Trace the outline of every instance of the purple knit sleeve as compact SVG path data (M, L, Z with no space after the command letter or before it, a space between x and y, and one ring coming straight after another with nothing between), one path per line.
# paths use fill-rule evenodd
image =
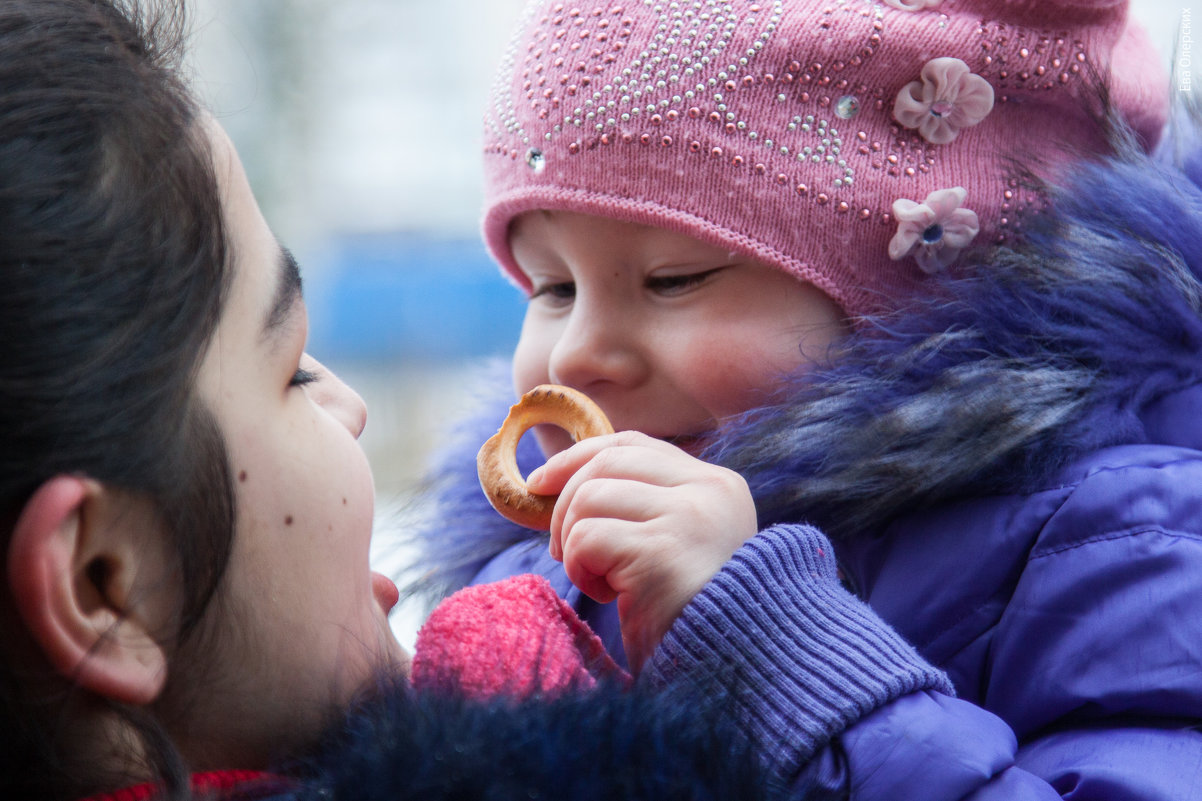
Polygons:
M812 755L852 723L902 695L930 689L951 695L954 691L945 675L927 662L867 606L840 585L829 542L816 528L800 525L778 525L760 533L745 544L682 613L644 670L640 680L660 687L685 681L713 682L717 678L732 694L739 721L776 773L786 777L795 775Z

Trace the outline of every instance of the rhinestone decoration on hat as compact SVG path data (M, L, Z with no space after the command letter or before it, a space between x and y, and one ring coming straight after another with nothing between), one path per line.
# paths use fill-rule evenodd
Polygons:
M698 138L677 142L670 132L658 136L648 131L678 120L681 115L704 119L744 142L748 159L765 150L828 168L826 179L810 172L808 177L833 190L854 183L855 172L840 155L844 143L832 120L799 113L783 90L776 98L780 106L776 120L761 120L759 130L740 115L737 97L739 87L779 81L783 88L796 82L814 82L817 89L832 83L830 76L816 77L823 65L789 64L781 75L751 70L752 62L773 36L782 13L781 0L749 5L740 17L731 3L714 0L664 3L644 0L657 16L649 31L636 31L636 22L621 5L605 4L588 9L564 4L553 5L522 54L511 48L501 69L496 97L503 105L495 110L503 128L497 136L516 136L528 146L525 153L512 152L541 171L545 157L539 142L569 136L568 153L592 146L632 141L631 128L641 129L640 144L681 145L697 152L703 148ZM880 6L862 2L835 6L865 19L865 55L880 41ZM524 130L512 103L525 99L536 119L547 122L544 131ZM854 117L862 101L853 95L836 96L834 119ZM714 145L708 154L718 159L725 155L738 167L745 157ZM520 71L524 97L503 90L511 83L515 71ZM750 42L743 52L730 52L736 30L740 42ZM829 96L814 97L822 107L832 105ZM810 101L810 92L801 92L800 101ZM831 66L836 73L845 66L840 62ZM791 177L780 174L777 181L785 183ZM631 47L642 47L632 58ZM846 89L847 80L834 83Z

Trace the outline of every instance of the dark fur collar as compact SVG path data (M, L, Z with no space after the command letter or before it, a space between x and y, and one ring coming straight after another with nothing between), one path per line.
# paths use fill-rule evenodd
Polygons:
M760 764L743 738L734 731L730 711L670 692L656 694L603 686L588 692L519 701L472 702L444 695L415 693L400 685L366 699L311 757L286 771L301 778L295 798L331 801L385 801L459 799L640 801L770 800L780 796L767 786Z

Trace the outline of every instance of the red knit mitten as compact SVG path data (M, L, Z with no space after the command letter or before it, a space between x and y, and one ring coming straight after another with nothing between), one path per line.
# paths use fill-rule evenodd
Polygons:
M544 577L526 573L490 584L468 587L446 598L432 613L417 635L411 678L415 688L461 692L474 699L500 695L519 697L593 687L602 678L628 684L630 677L611 659L598 637L555 592Z

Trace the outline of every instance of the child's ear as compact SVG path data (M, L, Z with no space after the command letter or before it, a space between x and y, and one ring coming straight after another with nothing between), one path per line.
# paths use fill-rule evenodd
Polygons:
M141 516L128 513L128 503L123 503L101 484L82 478L59 475L40 486L24 507L16 523L8 552L8 578L18 615L50 665L67 680L98 695L129 704L144 705L156 699L166 679L166 654L153 635L157 611L145 608L153 600L135 584L135 578L162 573L162 565L150 564L157 549L145 549L146 533L140 526Z

